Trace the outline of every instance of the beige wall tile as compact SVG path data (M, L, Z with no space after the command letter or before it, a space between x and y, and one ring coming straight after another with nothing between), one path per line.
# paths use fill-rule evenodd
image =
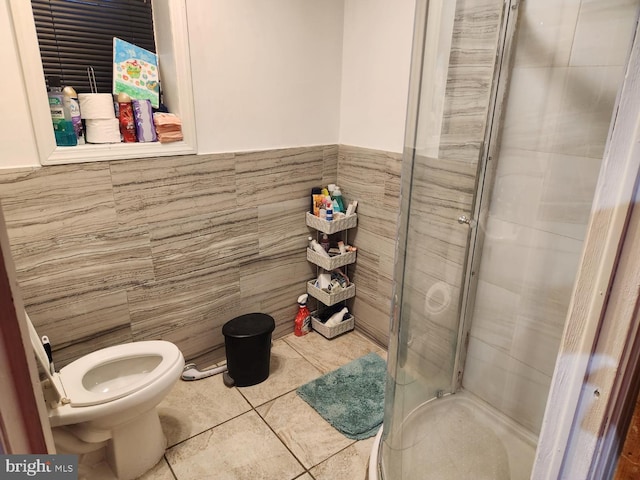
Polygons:
M176 343L182 351L186 359L190 359L215 348L224 342L221 330L224 323L243 313L240 300L239 273L237 266L230 264L223 267L217 272L184 280L153 282L127 290L133 336L135 340L164 339Z
M157 223L149 225L151 236L151 245L155 276L157 280L185 278L202 275L218 270L228 264L236 265L242 262L250 262L257 258L259 250L258 211L254 208L234 209Z
M26 306L47 303L68 303L81 297L90 298L108 291L132 287L154 278L150 255L150 245L148 233L144 228L134 227L95 233L61 236L54 238L35 239L28 243L17 244L12 247L12 252L16 260L16 271Z
M49 337L53 349L56 368L60 368L74 360L97 349L117 344L131 342L133 338L131 330L126 291L122 289L110 291L104 294L88 295L67 303L57 302L48 302L36 305L29 305L27 309L30 317L40 336L45 335Z
M0 198L10 225L12 248L27 308L37 327L46 329L54 344L57 359L61 365L98 348L126 341L159 338L175 341L187 358L209 363L225 357L221 325L240 314L259 311L271 314L277 322L274 338L291 333L297 306L294 300L305 291L305 282L315 276L315 267L306 261L305 249L309 233L303 214L309 208L311 187L336 181L338 145L331 145L246 153L169 157L2 171L0 175Z
M321 181L322 186L337 182L338 160L339 145L328 145L323 148L322 183Z
M616 65L621 66L626 63L631 40L635 31L639 5L636 0L610 0L603 2L596 0L582 0L571 51L570 66Z
M495 48L499 31L499 23L501 14L502 4L493 0L461 0L456 3L456 14L452 39L450 65L489 65L495 60Z
M323 179L323 146L317 147L303 147L287 149L240 153L235 153L235 162L237 197L237 205L246 207L251 206L257 206L285 201L298 198L309 198L312 187L319 186Z
M11 244L30 242L36 240L54 239L63 236L101 232L107 230L113 230L117 225L109 168L108 163L91 163L61 166L52 166L43 168L0 172L0 197Z
M199 155L131 160L111 162L111 170L113 182L113 195L115 199L119 222L127 225L174 220L200 214L207 214L232 209L237 206L235 175L235 158L233 154L219 154L215 155Z

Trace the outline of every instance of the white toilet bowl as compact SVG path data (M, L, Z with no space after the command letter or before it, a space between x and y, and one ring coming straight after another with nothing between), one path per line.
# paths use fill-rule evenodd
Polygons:
M62 368L59 372L51 371L48 356L33 325L27 315L32 345L37 357L48 378L42 382L50 420L58 453L74 453L80 455L104 449L104 456L117 478L123 480L136 478L154 466L163 456L166 446L166 440L162 431L156 407L179 378L184 367L184 356L174 344L166 341L143 341L124 344L102 349L87 355Z

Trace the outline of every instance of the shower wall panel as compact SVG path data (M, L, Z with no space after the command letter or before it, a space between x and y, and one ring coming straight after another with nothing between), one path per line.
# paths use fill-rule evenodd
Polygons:
M463 383L465 387L535 433L539 431L581 251L616 95L621 80L639 1L635 0L541 0L534 2L522 2L516 52L502 131L501 146L487 223L483 226L485 239Z

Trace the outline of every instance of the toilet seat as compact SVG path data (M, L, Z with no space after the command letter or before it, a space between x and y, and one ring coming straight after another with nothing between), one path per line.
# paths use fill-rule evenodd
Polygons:
M128 395L145 387L164 375L181 359L181 352L173 343L158 340L127 343L105 348L89 354L71 363L60 370L58 376L72 407L84 407L106 403ZM122 374L112 381L101 382L100 370L112 368L118 363L122 363L122 367L115 366L121 370ZM127 366L134 367L134 370L126 371Z
M32 322L25 311L31 341L37 360L64 404L71 407L86 407L108 403L136 392L151 384L176 367L180 362L184 363L181 351L171 342L159 340L133 342L104 348L86 355L65 366L58 372L51 372L46 352ZM120 362L119 375L110 382L99 382L105 378L104 372L118 366Z

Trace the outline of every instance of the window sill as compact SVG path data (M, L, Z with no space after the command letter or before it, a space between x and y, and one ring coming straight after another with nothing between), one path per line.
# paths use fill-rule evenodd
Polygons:
M22 0L9 0L12 18L29 107L40 162L43 166L98 161L143 158L147 157L184 155L197 153L197 146L189 48L185 0L154 0L153 7L157 53L162 69L165 106L181 118L184 141L166 144L150 143L91 144L72 147L58 147L55 143L37 36L30 2Z
M139 158L195 154L198 152L193 147L184 141L178 142L166 143L153 142L137 143L93 144L88 144L71 147L57 147L47 158L42 160L42 165L59 165L64 164Z

